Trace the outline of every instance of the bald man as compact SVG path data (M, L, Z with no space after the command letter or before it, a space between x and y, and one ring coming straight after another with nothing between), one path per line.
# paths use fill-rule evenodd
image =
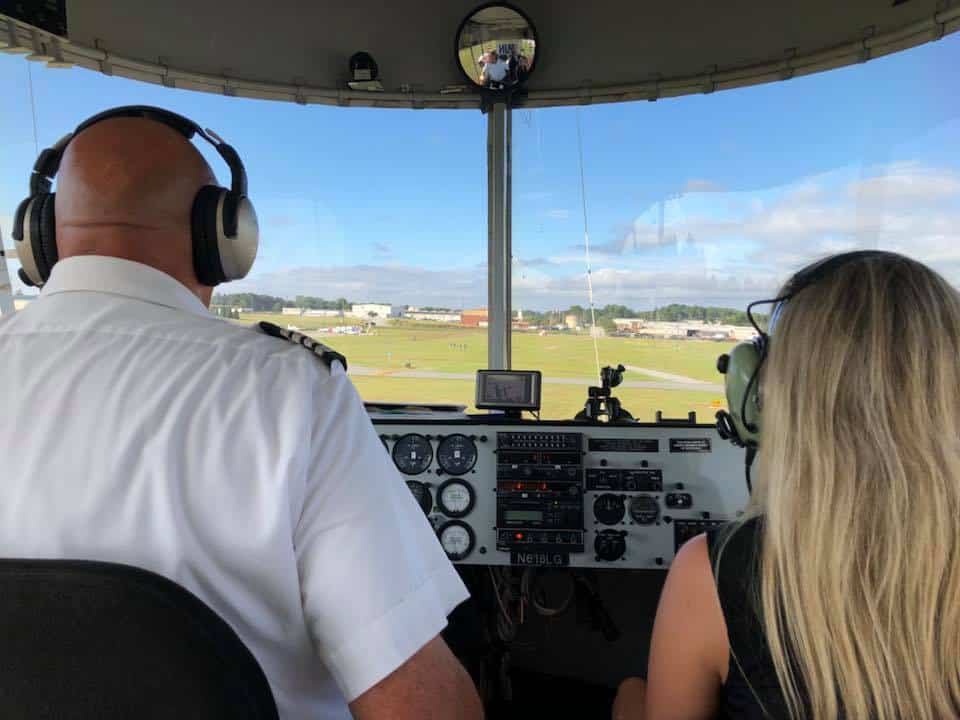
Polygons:
M67 145L60 167L55 203L58 260L37 302L0 323L0 459L0 556L77 558L121 562L155 571L185 586L209 604L235 629L265 669L282 718L471 719L483 715L474 686L440 637L448 613L468 596L427 521L387 456L341 363L325 363L304 348L214 318L207 310L213 288L200 282L194 267L190 213L197 191L217 181L204 159L180 131L143 116L103 119L78 133Z

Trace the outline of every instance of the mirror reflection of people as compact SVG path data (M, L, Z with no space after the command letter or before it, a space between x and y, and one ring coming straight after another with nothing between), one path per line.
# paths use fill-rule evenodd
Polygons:
M705 719L712 718L935 720L960 717L960 361L960 295L943 277L919 263L899 255L884 253L850 260L789 299L777 321L761 377L763 415L757 479L746 515L727 528L694 538L679 551L662 592L651 644L647 682L633 677L622 684L613 713L615 720Z
M484 86L489 86L503 84L507 77L509 70L508 64L498 55L496 51L491 50L482 54L478 59L481 69L479 77L480 84Z
M527 80L530 68L530 62L526 55L521 53L517 58L516 73L516 82L523 83Z

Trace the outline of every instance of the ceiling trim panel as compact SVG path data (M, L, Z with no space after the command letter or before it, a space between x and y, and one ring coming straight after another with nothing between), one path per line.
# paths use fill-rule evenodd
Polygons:
M115 75L172 87L225 95L309 104L368 107L474 109L481 107L481 95L457 83L444 92L420 92L416 83L400 92L394 91L371 93L333 86L325 87L301 83L283 83L196 71L169 63L147 61L111 52L104 43L86 44L57 36L4 15L0 15L0 51L24 54L28 60L43 62L52 67L81 67L108 75ZM776 82L863 62L939 39L960 29L960 10L960 6L936 12L902 26L878 33L875 26L866 26L861 38L804 53L789 49L775 59L731 66L705 64L701 73L676 76L657 76L640 82L608 83L581 80L567 87L545 87L532 84L521 104L525 107L537 107L663 99L692 94L708 93L770 82Z

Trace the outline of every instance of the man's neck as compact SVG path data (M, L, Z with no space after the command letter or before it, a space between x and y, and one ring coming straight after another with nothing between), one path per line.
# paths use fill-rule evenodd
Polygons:
M76 248L71 246L61 258L76 256L98 256L113 257L140 263L160 271L178 281L197 297L207 308L210 304L213 288L200 284L192 267L192 258L189 265L179 259L169 257L170 253L157 253L143 250L140 245L131 247L129 243L99 242L94 246Z

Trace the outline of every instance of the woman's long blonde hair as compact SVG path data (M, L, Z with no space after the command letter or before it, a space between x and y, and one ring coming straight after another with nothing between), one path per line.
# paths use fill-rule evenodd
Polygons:
M908 258L890 254L859 259L840 267L790 301L778 322L762 377L763 429L757 486L748 516L765 516L756 602L791 717L833 720L842 707L848 720L942 720L960 717L960 295L939 274Z

